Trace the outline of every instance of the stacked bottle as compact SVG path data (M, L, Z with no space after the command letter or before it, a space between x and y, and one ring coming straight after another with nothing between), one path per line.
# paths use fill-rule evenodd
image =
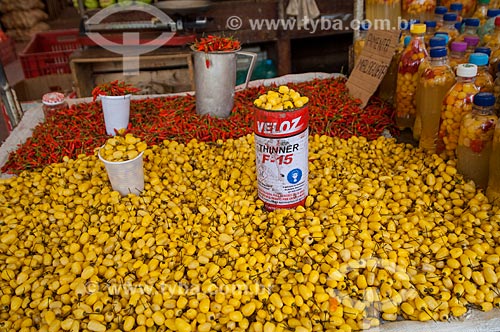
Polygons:
M468 61L466 54L467 44L464 42L452 42L450 46L450 54L449 58L450 66L455 72L456 70L458 65L467 63Z
M474 36L468 35L464 37L464 41L467 45L466 52L466 56L467 58L474 52L477 47L479 43L480 39L478 36Z
M489 9L490 0L479 0L477 4L476 8L472 16L474 18L478 18L480 21L480 25L482 25L486 22L487 18L488 9Z
M481 188L486 189L488 183L490 164L490 157L492 149L493 138L498 119L494 112L495 99L492 93L477 93L473 99L473 107L471 112L464 115L461 122L459 139L457 150L457 170L466 178L474 181L476 185Z
M455 82L455 75L448 63L447 54L447 50L444 46L430 49L430 65L425 69L420 77L418 86L417 113L414 129L414 136L419 133L419 147L430 153L435 153L441 115L441 110L443 106L443 99Z
M488 47L491 49L490 66L490 72L492 76L496 77L497 68L500 61L500 16L495 17L495 29L490 39L486 45Z
M407 34L400 42L390 63L386 73L379 86L378 90L378 94L381 99L390 104L393 105L395 104L395 98L394 98L397 85L398 69L399 64L402 52L408 45L410 41L411 37Z
M443 100L439 130L438 139L436 146L436 153L440 155L443 159L454 159L456 156L455 152L458 144L459 131L461 122L463 115L469 113L472 109L473 96L479 92L479 88L474 83L477 72L477 66L472 64L461 64L457 66L456 76L457 74L456 82L446 94Z
M468 36L474 36L478 38L478 42L479 44L478 30L480 22L479 19L475 18L467 18L465 19L464 20L464 29L454 41L464 41L464 38Z
M385 0L365 0L366 8L366 19L371 22L375 22L376 19L389 19L391 28L397 28L397 23L401 16L401 0L393 0L389 1Z
M481 44L484 45L488 43L491 38L493 32L495 28L495 18L500 15L500 9L496 8L490 8L487 12L487 18L485 23L481 25L479 29L478 30L478 35L480 36L481 40Z
M445 32L448 34L449 38L449 43L456 39L459 35L459 31L455 28L455 24L457 21L457 15L454 13L445 13L443 17L443 26L436 30L437 33Z
M469 63L477 65L477 73L475 81L475 85L478 87L480 92L494 92L494 80L488 69L488 56L483 53L472 53L469 58Z
M354 41L353 45L354 61L354 65L356 65L362 50L364 47L368 31L370 27L368 23L364 22L364 23L360 24L359 31L359 33L357 37Z
M402 15L404 19L418 19L421 21L430 20L434 17L434 13L436 6L436 0L406 0L402 2Z
M440 28L443 24L443 18L444 14L448 11L447 7L443 6L437 6L435 9L434 19L436 22L436 28Z
M491 203L497 206L500 206L500 122L497 121L494 132L489 163L489 175L487 188L486 195ZM496 99L496 103L498 103L498 99Z
M426 32L424 38L425 43L427 47L429 46L429 42L432 37L434 37L434 36L436 32L436 21L430 21L428 20L423 23L426 25Z
M398 67L397 83L396 92L396 101L395 105L396 111L396 124L401 129L412 128L414 123L416 108L416 89L419 76L419 68L429 55L425 47L424 36L426 28L424 24L415 24L411 26L411 39L408 45L403 52Z

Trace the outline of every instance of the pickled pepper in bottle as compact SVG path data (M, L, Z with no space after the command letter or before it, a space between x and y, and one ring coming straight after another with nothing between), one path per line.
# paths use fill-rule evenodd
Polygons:
M475 95L473 99L473 107L471 112L464 115L461 122L459 138L457 150L457 171L466 178L474 181L477 187L485 189L488 184L490 164L490 157L492 149L493 138L498 119L494 112L495 99L492 93L482 92Z
M450 46L450 53L449 60L450 66L455 72L456 70L458 65L461 64L467 63L468 61L466 54L467 44L464 42L452 42Z
M429 55L425 47L424 37L425 31L425 24L415 24L411 26L411 33L412 37L408 45L403 52L398 67L398 71L396 93L396 124L401 129L412 128L414 123L416 108L416 91L419 74L419 68Z
M444 159L455 159L461 121L463 116L472 111L472 106L473 96L479 92L479 88L474 83L477 72L477 67L475 64L459 64L456 71L456 82L446 94L443 100L436 152Z
M488 183L486 191L486 195L491 203L497 206L500 206L500 121L497 121L494 132L491 151L489 163L489 174ZM498 103L498 99L496 99L496 103Z
M417 102L417 116L414 128L414 134L419 131L419 147L430 153L435 153L438 136L443 101L446 94L455 82L455 75L448 63L447 54L447 50L444 46L440 48L434 48L430 50L430 64L423 72L419 80L418 90L419 90ZM420 129L417 127L420 123Z
M480 92L493 92L494 88L494 80L492 76L488 70L488 55L481 53L472 53L469 58L469 63L475 64L478 68L476 77L475 81L475 85L479 87Z

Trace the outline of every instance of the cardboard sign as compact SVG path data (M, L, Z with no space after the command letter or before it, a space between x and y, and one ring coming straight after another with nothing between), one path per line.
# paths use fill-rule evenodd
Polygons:
M359 98L362 102L361 108L364 108L382 80L388 68L394 54L397 45L399 41L400 30L370 30L366 38L365 43L358 60L346 84L352 97Z

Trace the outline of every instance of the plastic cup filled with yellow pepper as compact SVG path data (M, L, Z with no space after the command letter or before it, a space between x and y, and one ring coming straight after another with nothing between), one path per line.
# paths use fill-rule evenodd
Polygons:
M131 134L127 134L123 136L118 135L107 140L107 142L99 149L98 154L100 160L104 163L112 188L117 191L123 196L125 196L130 193L138 195L144 190L143 152L147 149L147 144Z

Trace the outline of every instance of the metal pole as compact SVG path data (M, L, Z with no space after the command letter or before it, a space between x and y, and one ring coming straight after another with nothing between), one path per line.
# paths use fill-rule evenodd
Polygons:
M6 110L8 116L13 127L17 126L20 121L22 117L22 113L20 105L18 101L15 93L9 85L3 65L0 62L0 97L2 100Z

